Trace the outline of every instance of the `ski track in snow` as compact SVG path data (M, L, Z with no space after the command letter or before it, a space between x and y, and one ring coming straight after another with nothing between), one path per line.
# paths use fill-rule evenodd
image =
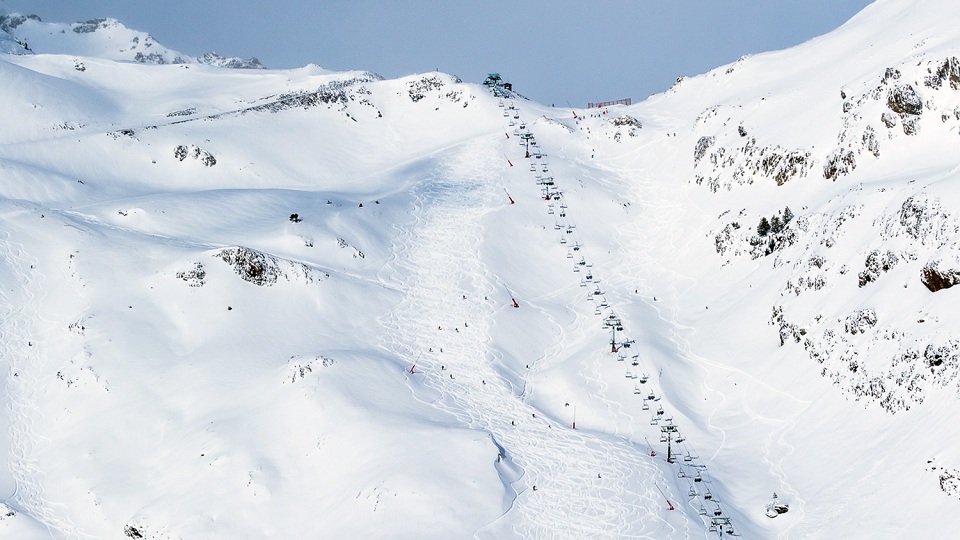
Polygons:
M495 141L484 139L471 142L447 160L443 174L426 186L415 209L415 225L399 237L394 252L402 254L395 262L410 277L402 286L406 293L400 303L380 321L384 329L383 348L417 365L417 373L408 377L423 377L423 383L441 395L434 405L470 428L487 431L524 473L515 483L516 497L508 511L496 521L476 531L477 537L490 536L490 529L508 524L520 538L653 538L690 536L689 521L684 516L681 530L658 515L664 504L656 484L664 481L662 473L643 450L623 438L573 430L550 421L528 404L496 371L488 335L496 311L511 308L482 298L498 298L499 284L482 263L478 247L482 239L481 217L501 204L498 166L503 166ZM397 269L386 269L387 275L396 275ZM561 344L567 331L561 328Z
M630 176L636 180L630 184L632 200L642 202L643 210L640 217L631 221L632 227L617 231L619 249L622 262L614 276L618 280L620 289L638 288L645 298L656 295L678 299L695 284L690 278L664 268L668 275L665 281L656 285L630 269L646 267L653 261L669 259L670 254L655 253L656 249L671 249L675 252L684 251L675 247L688 244L691 240L680 233L682 228L672 225L677 216L683 214L682 189L649 180L644 172L627 174L618 170L620 177ZM763 446L763 458L767 464L770 475L779 482L778 492L790 495L791 515L784 528L778 532L778 538L789 538L793 527L803 522L805 502L801 495L791 484L781 466L782 462L794 452L794 447L786 441L786 436L796 424L796 419L810 404L767 385L752 375L737 368L708 359L694 353L684 334L694 330L680 322L675 303L674 309L666 314L660 306L653 306L667 331L668 338L674 345L677 352L711 375L703 377L703 388L712 398L714 405L706 417L706 427L720 435L720 442L714 455L702 462L707 466L724 448L728 432L714 422L714 418L728 400L724 393L710 386L709 379L719 379L718 373L736 373L738 378L757 384L795 404L794 412L786 418L771 418L753 410L741 399L741 411L752 420L767 425L779 425L767 433ZM709 478L704 467L703 478ZM689 442L683 447L691 448Z
M6 267L13 273L12 282L20 284L19 290L0 290L0 332L4 336L0 343L0 353L8 365L6 383L7 407L10 418L9 432L11 437L10 459L8 466L16 485L15 491L4 502L16 510L31 517L46 526L53 538L87 538L63 512L63 506L47 499L43 487L44 472L38 466L34 453L50 444L50 440L35 432L34 425L44 417L37 404L41 396L39 374L44 364L43 342L31 339L27 321L37 321L43 319L38 308L44 297L43 275L34 268L39 262L25 252L23 246L13 241L6 229L0 244ZM20 210L17 214L25 213L29 210Z

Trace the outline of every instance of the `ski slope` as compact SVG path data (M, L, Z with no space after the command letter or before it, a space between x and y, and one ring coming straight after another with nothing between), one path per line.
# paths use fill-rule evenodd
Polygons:
M365 71L226 69L202 63L148 64L117 54L108 36L142 37L112 20L46 39L53 26L27 19L18 27L38 55L0 55L0 110L6 120L0 143L0 357L4 380L0 531L2 538L719 538L942 537L960 489L956 429L947 421L957 409L960 345L951 288L932 291L923 280L936 268L948 282L958 260L960 221L954 215L960 116L960 37L952 26L959 8L940 0L879 0L836 31L789 50L755 55L687 80L636 105L589 110L554 108L437 72L387 80ZM774 495L790 509L772 519L766 513ZM778 224L764 233L761 218Z

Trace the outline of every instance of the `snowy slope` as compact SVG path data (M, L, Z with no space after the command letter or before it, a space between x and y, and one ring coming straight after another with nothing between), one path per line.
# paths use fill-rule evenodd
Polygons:
M950 315L952 289L931 290L959 276L954 182L960 114L959 8L943 0L879 0L836 31L793 49L743 58L630 107L575 111L547 107L434 72L388 81L370 73L319 69L235 71L194 63L154 66L102 45L104 36L146 47L144 35L107 19L87 34L25 18L12 30L39 54L0 57L0 112L7 121L0 139L0 304L5 397L0 497L0 536L16 538L354 538L716 538L858 538L944 535L958 492L957 428L945 421L957 410L958 327ZM771 520L765 513L775 491L790 510Z
M214 52L209 52L194 58L163 46L147 33L129 29L117 20L108 18L95 19L69 24L43 22L38 15L5 13L0 9L0 29L36 53L49 53L82 56L91 56L104 59L152 64L179 64L198 63L230 68L259 69L263 67L257 59L226 58Z

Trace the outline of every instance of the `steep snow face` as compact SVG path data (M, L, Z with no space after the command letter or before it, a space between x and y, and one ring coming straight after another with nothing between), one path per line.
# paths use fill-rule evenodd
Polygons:
M168 48L159 43L149 34L127 28L117 20L109 18L95 19L70 24L56 23L44 23L37 15L0 14L0 29L8 33L33 52L96 57L104 59L152 64L177 64L198 63L228 68L259 69L264 68L256 58L244 59L222 57L213 51L198 57L191 57Z
M6 122L0 138L0 346L6 402L0 450L10 472L0 476L0 534L21 537L508 537L687 538L732 531L745 537L817 538L943 534L958 492L960 428L942 420L958 413L959 328L952 315L960 268L957 173L960 111L960 7L951 2L882 0L833 33L790 50L742 58L634 106L572 111L547 107L434 72L389 81L367 72L232 70L175 61L178 55L111 20L56 27L28 18L4 20L13 34L44 54L0 57L0 110ZM136 54L156 51L165 65L137 63ZM102 40L126 45L106 52Z

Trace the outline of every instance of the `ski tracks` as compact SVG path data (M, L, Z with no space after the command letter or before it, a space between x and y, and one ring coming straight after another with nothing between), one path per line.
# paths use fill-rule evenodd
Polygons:
M44 418L38 406L42 394L38 375L44 365L43 342L33 340L30 334L30 324L40 319L39 307L45 295L42 274L35 269L39 261L25 253L23 246L13 241L9 232L4 231L0 247L0 253L12 275L4 287L0 288L0 355L7 365L8 371L5 385L10 422L9 431L11 442L9 468L16 486L15 491L6 502L19 511L44 524L52 536L60 538L80 538L87 537L62 512L61 505L48 500L43 489L44 472L39 468L35 455L51 441L35 432L35 424Z
M525 474L515 482L516 499L507 513L496 520L497 526L509 525L517 536L525 538L660 538L678 532L654 510L663 507L662 498L654 488L663 475L646 454L622 438L573 430L550 420L523 400L495 368L496 353L490 342L490 332L497 310L514 308L501 301L496 279L483 264L479 248L483 238L482 216L500 206L500 170L502 159L494 138L474 140L446 158L434 179L419 190L412 231L400 234L394 249L400 255L385 275L409 275L401 287L405 294L394 310L381 318L383 349L417 364L416 375L440 396L432 403L469 427L490 433ZM489 534L482 527L476 535Z

